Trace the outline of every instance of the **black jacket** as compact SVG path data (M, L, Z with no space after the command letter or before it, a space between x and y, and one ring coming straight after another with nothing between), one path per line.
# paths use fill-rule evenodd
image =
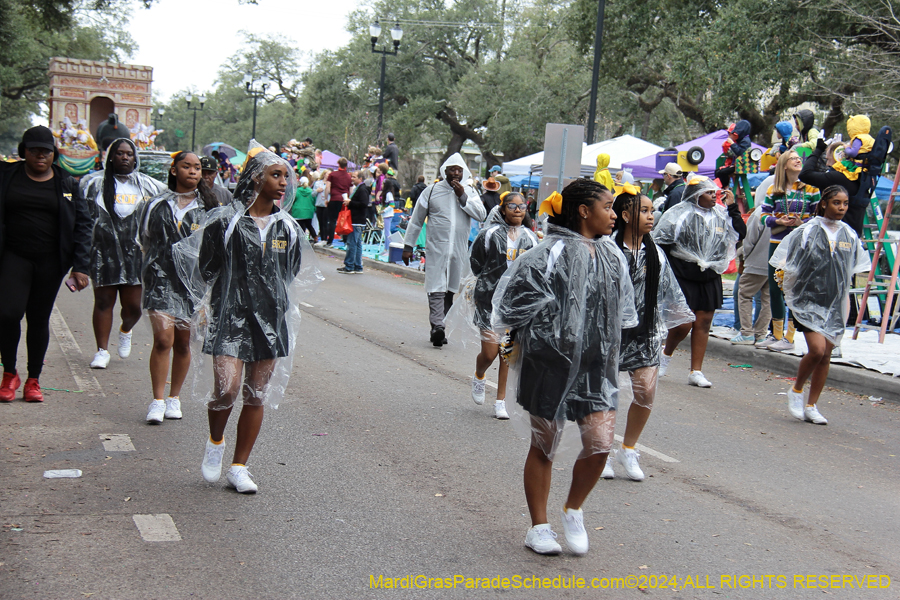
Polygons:
M663 193L666 197L662 213L668 210L682 201L685 188L685 183L682 179L678 179L664 189Z
M90 258L92 221L86 204L80 192L78 184L73 177L55 164L51 167L54 171L54 179L59 199L59 241L60 277L70 270L88 275L90 268ZM12 163L0 163L0 258L4 250L5 242L5 199L12 180L18 171L26 169L24 161Z
M845 175L839 171L829 168L824 171L820 170L820 159L826 149L823 142L806 158L798 179L805 184L815 187L822 191L833 185L843 186L847 190L850 201L848 209L843 220L862 238L862 229L867 207L869 203L867 199L855 199L859 191L860 182L847 179Z
M366 216L370 198L370 190L364 183L360 183L357 187L350 199L348 206L351 212L352 225L366 225Z
M392 169L397 170L399 163L399 150L397 145L393 142L390 142L385 148L382 155L384 159Z
M423 182L418 182L412 186L410 194L410 198L414 207L422 192L426 189L427 185Z

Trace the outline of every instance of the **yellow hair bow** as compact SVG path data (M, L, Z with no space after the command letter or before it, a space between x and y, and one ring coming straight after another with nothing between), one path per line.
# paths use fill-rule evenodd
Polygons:
M621 186L622 192L631 195L641 195L641 188L638 186L628 182L626 182Z
M554 192L542 202L539 208L539 214L549 214L553 216L561 215L563 198L559 192Z

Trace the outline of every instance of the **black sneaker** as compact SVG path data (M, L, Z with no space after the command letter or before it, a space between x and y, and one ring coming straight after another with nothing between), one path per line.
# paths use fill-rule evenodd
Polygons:
M435 347L440 347L444 344L445 340L445 331L443 327L436 327L431 329L430 340Z
M335 270L338 272L344 274L353 274L354 270L346 268L347 267L340 267Z

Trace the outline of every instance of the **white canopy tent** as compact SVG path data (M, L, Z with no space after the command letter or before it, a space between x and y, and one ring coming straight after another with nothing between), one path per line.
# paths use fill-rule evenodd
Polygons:
M596 169L596 160L598 155L602 153L610 154L611 159L609 170L614 173L621 169L622 163L632 161L662 151L662 147L629 135L624 135L590 145L582 144L581 175L590 177ZM508 176L538 174L542 173L543 158L544 152L540 152L504 163L503 172Z

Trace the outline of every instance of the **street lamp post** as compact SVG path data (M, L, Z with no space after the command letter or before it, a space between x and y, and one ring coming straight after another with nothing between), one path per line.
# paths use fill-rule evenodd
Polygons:
M155 130L159 130L159 124L162 118L165 113L165 109L160 106L157 110L157 114L153 116L153 125Z
M193 112L192 138L191 151L195 151L195 142L196 124L197 112L202 110L207 98L203 95L196 97L192 95L187 100L187 108ZM191 103L195 101L199 101L199 107L192 107Z
M377 19L374 24L370 26L371 50L372 53L381 54L381 65L378 120L378 125L377 142L380 143L383 129L383 110L385 79L386 55L397 55L399 45L403 35L403 32L398 23L390 30L393 45L393 49L389 50L385 44L380 50L375 48L380 37L382 29Z
M602 47L603 26L605 7L605 0L598 0L598 13L595 34L594 59L593 63L589 109L587 137L587 144L594 144L594 133L596 117L597 91L599 76L600 62Z
M252 74L248 73L242 78L247 94L253 98L253 114L251 139L256 139L257 100L261 98L265 98L266 90L273 84L267 76L259 80L254 80Z

